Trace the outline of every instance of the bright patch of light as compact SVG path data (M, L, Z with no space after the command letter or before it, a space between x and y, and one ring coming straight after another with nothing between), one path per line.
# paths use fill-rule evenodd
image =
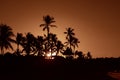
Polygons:
M56 56L56 52L51 53L50 51L48 54L46 54L47 57L54 56Z
M57 52L53 52L52 54L50 49L49 51L46 55L45 59L54 59L54 56L56 56Z
M51 55L51 53L49 53L45 56L50 57Z
M52 56L56 56L56 52L54 52L53 51Z

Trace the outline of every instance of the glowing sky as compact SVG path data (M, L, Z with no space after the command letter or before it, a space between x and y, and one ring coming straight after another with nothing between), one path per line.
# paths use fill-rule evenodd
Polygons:
M95 57L116 57L120 56L120 1L118 0L0 0L0 21L1 23L5 23L13 28L14 33L19 32L25 33L30 32L34 34L35 35L42 35L46 32L43 33L42 28L39 27L40 24L43 23L42 18L44 15L48 14L54 17L56 21L56 26L57 24L58 28L51 29L51 32L55 33L58 35L59 39L64 41L65 37L64 37L63 33L67 27L71 27L75 29L76 36L78 37L81 42L78 49L79 50L83 51L85 53L89 51L90 51L94 58Z

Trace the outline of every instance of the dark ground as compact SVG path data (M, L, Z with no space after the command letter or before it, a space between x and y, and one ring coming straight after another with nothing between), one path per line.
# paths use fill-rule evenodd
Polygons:
M0 80L116 80L107 75L108 72L117 69L117 64L119 61L119 59L106 59L84 60L67 60L60 57L58 57L52 60L46 60L42 58L44 57L10 57L6 56L8 57L0 57Z

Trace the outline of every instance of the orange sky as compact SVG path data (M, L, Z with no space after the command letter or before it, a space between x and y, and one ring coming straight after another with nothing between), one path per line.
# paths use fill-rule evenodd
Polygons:
M85 53L89 51L90 51L94 58L95 57L119 57L120 55L120 1L118 0L0 0L0 22L5 23L9 25L13 28L15 34L17 33L15 32L20 32L25 33L30 32L34 34L35 35L42 35L43 33L42 28L39 27L40 24L43 23L42 18L44 15L48 14L52 15L55 19L56 21L56 25L59 27L54 29L50 31L57 34L58 34L59 39L64 41L65 37L64 37L63 33L67 27L71 27L75 29L76 36L78 37L81 42L78 49L84 52Z

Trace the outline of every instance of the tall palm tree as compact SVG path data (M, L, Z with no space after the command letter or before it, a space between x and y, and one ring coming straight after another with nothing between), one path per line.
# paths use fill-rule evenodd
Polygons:
M64 42L68 45L70 46L66 48L68 49L66 49L68 53L68 50L70 53L73 53L72 47L74 50L74 58L75 56L75 48L78 47L78 43L80 43L80 41L75 37L75 33L73 31L75 30L73 29L69 27L69 28L66 29L66 32L63 33L68 35L66 36L67 42ZM70 52L70 51L71 51L72 52Z
M22 45L23 35L22 33L17 33L16 40L17 48L17 52L16 52L19 56L20 52L19 46Z
M67 45L67 48L64 50L63 55L68 55L65 57L72 57L70 56L74 54L73 53L71 46L72 48L72 44L73 38L75 34L73 31L75 30L73 29L69 27L70 28L66 28L66 32L63 33L66 34L66 38L67 42L64 43Z
M40 27L44 27L43 30L43 31L47 30L48 42L49 45L49 39L50 27L56 27L56 25L51 24L56 22L55 21L54 18L48 15L45 16L43 16L43 20L45 23L40 25Z
M80 43L80 41L75 37L73 37L72 44L72 45L74 49L74 57L76 57L75 50L76 47L78 47L78 43Z
M70 28L66 28L66 32L63 33L67 35L66 37L67 41L66 44L67 42L67 46L68 44L70 49L71 49L73 38L75 34L74 32L73 34L74 29L73 29L69 27Z
M13 51L13 48L11 44L12 43L16 41L11 38L15 35L14 34L12 31L12 28L9 26L5 24L0 24L0 42L1 54L4 54L4 49L9 49L10 47Z

